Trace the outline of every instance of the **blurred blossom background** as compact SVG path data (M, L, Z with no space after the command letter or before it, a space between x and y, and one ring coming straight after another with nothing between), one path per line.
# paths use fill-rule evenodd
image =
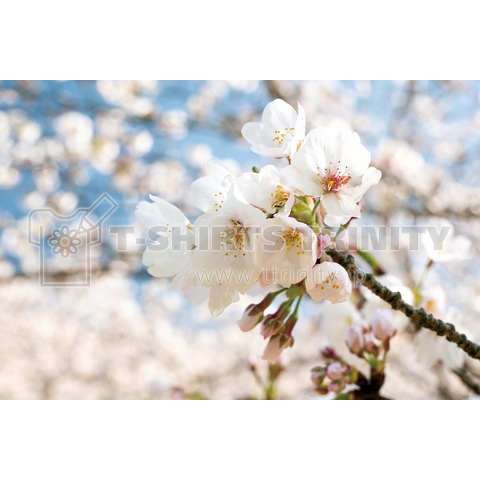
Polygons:
M137 235L145 235L133 216L135 207L151 193L177 205L192 222L201 213L189 199L190 182L207 173L207 161L216 158L238 174L272 162L284 167L283 160L270 162L252 153L240 133L243 125L258 118L268 102L280 97L295 107L299 101L306 111L307 130L318 125L356 130L372 155L372 164L383 172L382 181L364 196L362 219L351 222L356 225L440 225L447 220L455 226L455 235L467 237L472 245L459 244L466 255L432 265L424 283L426 308L453 323L473 340L480 342L480 266L479 255L480 221L480 82L431 81L1 81L0 94L0 399L152 399L185 398L226 399L246 398L323 399L310 391L310 369L319 363L318 348L329 343L343 350L345 329L360 315L368 322L374 308L383 308L382 302L364 293L365 306L360 312L352 303L334 306L304 300L295 333L296 344L282 355L282 363L274 373L261 358L265 343L257 331L242 333L235 322L255 297L246 296L213 319L206 305L192 306L178 292L168 293L169 280L150 277L141 263L143 249L130 234L126 252L116 250L116 237L106 234L103 243L92 249L92 286L87 288L41 288L38 281L39 253L27 240L27 215L34 208L50 207L62 215L90 205L105 191L120 205L104 225L133 225ZM445 338L425 339L408 326L392 340L383 393L397 399L476 398L451 370L441 353ZM403 242L399 252L374 252L386 282L415 301L412 290L418 284L430 257L425 249L411 252ZM466 367L480 376L480 364L467 359ZM424 342L437 355L425 360ZM368 272L371 268L359 258L358 263ZM74 270L57 274L76 276ZM406 324L402 313L397 322Z

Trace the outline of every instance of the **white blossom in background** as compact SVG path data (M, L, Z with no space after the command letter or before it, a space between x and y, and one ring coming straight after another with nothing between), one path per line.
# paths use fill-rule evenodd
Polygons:
M450 368L454 369L458 369L464 364L466 357L466 353L459 348L456 344L447 341L442 337L437 336L435 332L430 331L426 329L421 329L417 334L415 338L418 350L418 361L426 368L430 368L440 361ZM458 310L451 308L442 316L442 321L453 324L456 328L459 326L461 314ZM461 331L465 334L465 328Z
M427 368L431 368L436 362L441 361L451 368L456 369L462 366L466 358L466 354L456 345L450 342L444 341L444 338L438 336L433 332L426 329L422 329L415 335L418 351L418 361ZM451 323L463 333L467 333L461 325L461 314L456 308L452 307L447 308L447 296L445 290L439 285L434 284L425 288L422 292L422 301L420 306L424 308L426 312L447 323Z
M254 122L245 124L242 129L242 135L252 146L252 151L262 156L272 158L289 158L293 156L300 146L305 136L305 113L301 105L298 103L298 115L293 107L282 100L277 99L266 106L263 112L261 122Z
M322 208L325 213L324 220L328 226L339 226L346 223L353 217L361 217L361 212L358 203L369 188L380 181L381 173L373 167L369 168L370 160L370 154L361 143L359 136L355 133L344 131L337 133L332 130L322 127L318 127L309 133L302 146L292 159L291 164L281 171L284 177L288 179L290 185L302 194L322 199ZM350 181L355 178L360 179L360 184L356 186L349 185Z
M55 129L64 141L67 149L74 154L85 158L90 153L94 134L94 125L92 119L82 113L73 111L60 115L55 121Z
M100 94L104 97L106 101L123 108L128 115L140 117L147 117L153 114L155 107L150 95L158 94L159 86L158 81L152 80L99 80L97 83L97 88Z
M471 241L466 237L461 235L455 236L453 223L446 219L436 219L428 222L428 227L435 227L437 235L444 239L441 243L439 237L436 243L429 232L421 236L422 244L428 256L432 261L440 263L447 262L452 262L466 260L469 256L469 251L471 247ZM442 230L448 233L443 238Z
M445 313L447 309L447 295L445 289L441 285L437 284L433 284L423 288L421 293L422 301L420 306L424 308L427 312L437 318L441 318Z

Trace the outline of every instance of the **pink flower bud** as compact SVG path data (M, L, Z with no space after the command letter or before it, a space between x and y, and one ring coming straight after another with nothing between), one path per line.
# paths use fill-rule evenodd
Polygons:
M311 381L317 386L321 385L322 382L326 375L325 369L321 367L314 367L311 372Z
M337 360L339 357L337 353L333 347L329 346L325 346L321 348L320 353L323 358L328 359Z
M336 362L329 364L327 368L327 375L330 379L335 381L340 379L346 374L350 371L349 367L346 365L339 362Z
M267 315L262 323L261 328L261 332L260 332L264 339L266 339L276 334L283 328L284 324L276 318L275 314L270 314L272 315Z
M319 234L317 238L318 242L318 249L317 258L321 258L323 251L327 248L331 246L332 242L331 236L328 234L323 232Z
M380 352L380 345L377 339L376 339L371 331L368 331L364 336L365 348L368 352L376 356L378 356Z
M344 384L342 383L337 383L335 382L328 385L328 391L331 392L337 392L341 391L344 387Z
M284 335L280 334L275 336L270 339L262 357L262 359L268 360L271 363L275 363L278 359L283 350L293 345L293 338L289 337L285 340Z
M373 314L371 324L372 331L376 338L380 340L385 340L389 339L395 335L396 333L393 316L391 310L383 309L377 309Z
M257 305L253 304L246 309L241 319L237 323L239 327L243 332L247 332L251 330L258 324L261 319L263 315L263 312Z
M365 331L364 326L358 323L354 323L347 329L346 334L347 339L346 342L348 347L352 353L356 354L360 354L364 347L364 338L363 336Z

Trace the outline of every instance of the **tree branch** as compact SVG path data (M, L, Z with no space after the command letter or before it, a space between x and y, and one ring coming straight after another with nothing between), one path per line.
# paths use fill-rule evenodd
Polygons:
M471 357L475 359L480 359L480 346L466 338L465 334L458 333L453 325L434 318L432 315L426 313L423 308L416 308L404 302L399 292L393 292L378 282L373 275L362 271L356 266L354 257L351 255L346 255L334 248L330 248L325 252L331 256L333 260L345 268L349 274L351 278L355 278L376 295L389 304L395 310L401 311L414 322L417 326L425 328L434 332L439 336L445 336L448 341L454 343Z

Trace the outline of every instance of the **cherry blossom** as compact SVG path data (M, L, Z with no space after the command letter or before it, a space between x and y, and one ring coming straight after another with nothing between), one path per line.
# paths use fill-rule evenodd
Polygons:
M431 232L421 236L422 244L428 256L432 261L440 263L460 261L468 258L471 246L471 242L466 236L455 236L453 223L446 219L440 219L429 222L428 227L434 226L439 236L437 243L432 237ZM444 240L440 241L444 229L447 230Z
M361 217L361 212L358 203L369 188L380 181L381 173L373 167L369 167L370 161L370 154L361 143L358 134L347 131L342 131L338 133L323 127L319 127L309 133L302 146L292 159L291 164L282 170L281 174L290 181L290 186L302 194L321 199L325 223L330 226L339 226L346 223L353 217ZM360 179L360 183L355 186L351 186L350 181L354 179Z
M255 122L245 124L242 129L242 135L252 146L252 151L265 157L276 158L289 158L293 156L300 146L302 141L305 137L305 114L302 106L298 103L298 115L293 107L282 100L277 99L266 106L263 112L261 123Z
M150 198L154 203L144 201L139 203L135 212L136 217L139 222L147 231L158 235L158 240L147 247L143 255L143 264L148 267L148 272L152 275L158 277L167 277L176 275L187 261L185 253L193 247L193 233L191 223L177 207L162 199L151 194Z
M271 165L267 165L261 169L259 173L246 173L239 178L238 181L241 191L249 203L263 210L267 213L275 214L278 211L289 216L292 207L295 201L295 197L292 190L288 187L275 166Z
M192 183L190 191L190 197L195 206L204 212L213 214L220 211L226 199L226 192L230 185L236 182L234 174L226 167L215 161L212 160L208 162L208 167L210 175L205 176L198 179Z
M328 300L333 304L345 302L349 299L352 290L352 286L348 274L344 268L338 264L326 261L314 267L309 273L306 282L306 289L310 296L317 302L324 300Z
M315 263L317 255L317 237L309 226L293 218L282 215L276 215L275 217L264 221L261 226L261 231L257 242L256 257L257 264L268 270L274 270L274 277L278 283L284 287L288 287L305 279Z

